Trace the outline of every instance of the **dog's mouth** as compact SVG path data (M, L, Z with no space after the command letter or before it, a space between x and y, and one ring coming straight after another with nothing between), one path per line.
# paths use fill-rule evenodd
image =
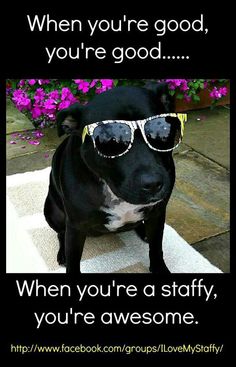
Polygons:
M135 200L135 202L137 204L143 204L145 206L151 206L156 205L160 203L164 202L167 196L168 195L165 195L160 198L153 197L149 198L144 198L136 199L136 200L134 199L133 198L130 200L134 201ZM136 201L138 201L140 202L136 202Z
M169 195L169 191L164 188L156 194L151 194L153 195L143 193L142 190L133 190L129 187L124 186L118 189L113 184L109 182L108 184L107 182L107 187L108 187L111 195L115 195L119 199L131 204L149 206L157 205L158 204L165 201Z
M151 199L148 203L147 205L152 204L154 204L155 205L164 201L164 198L162 198L157 200L155 199Z
M150 197L145 197L137 193L137 194L134 193L130 194L130 193L127 195L119 195L120 197L122 196L122 199L131 204L147 206L153 206L161 203L164 202L167 196L168 195L161 195L161 198L158 194L158 197L154 196Z

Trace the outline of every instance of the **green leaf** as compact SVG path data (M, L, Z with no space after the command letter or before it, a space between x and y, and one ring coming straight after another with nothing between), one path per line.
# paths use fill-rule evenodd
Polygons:
M172 96L174 96L175 92L175 90L169 90L169 94Z
M183 99L184 95L183 93L178 93L176 96L177 99Z
M200 101L200 97L197 95L193 95L193 101L197 103L198 102Z
M12 88L14 91L17 87L17 83L20 81L16 80L12 80L11 83Z

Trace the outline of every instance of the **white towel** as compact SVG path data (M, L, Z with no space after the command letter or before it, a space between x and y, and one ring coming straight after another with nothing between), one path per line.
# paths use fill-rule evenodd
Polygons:
M43 208L48 189L50 167L42 170L7 176L7 273L38 273L65 272L65 268L58 265L56 259L59 244L56 233L48 226L43 215ZM139 239L134 231L117 234L110 234L97 238L87 238L85 245L81 266L82 272L103 273L123 272L142 273L148 272L149 261L148 256L148 245ZM213 265L184 240L173 228L166 224L164 232L163 247L166 264L172 273L221 273L223 272Z

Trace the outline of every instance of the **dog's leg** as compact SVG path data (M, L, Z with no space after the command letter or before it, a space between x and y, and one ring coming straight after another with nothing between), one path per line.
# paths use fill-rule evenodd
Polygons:
M165 210L164 208L161 210L157 210L153 212L149 219L145 221L146 233L149 245L149 250L150 266L149 270L153 273L171 273L164 262L162 246L163 233L165 221Z
M59 265L66 265L65 247L65 231L58 233L59 247L60 245L59 250L57 256L57 260Z
M54 198L50 190L49 192L45 202L44 209L44 214L47 221L51 228L53 228L57 233L58 238L59 242L59 249L57 257L57 262L58 260L59 265L65 265L66 261L65 252L65 214L61 208L59 206L59 202L60 204L59 198L55 199Z
M145 242L148 243L147 237L146 234L146 230L144 222L143 221L140 225L139 223L139 226L135 228L135 231L138 236Z
M66 226L65 243L66 267L66 272L72 274L76 274L80 273L80 262L86 237L86 234L81 232L81 231L73 227L72 227L68 222Z

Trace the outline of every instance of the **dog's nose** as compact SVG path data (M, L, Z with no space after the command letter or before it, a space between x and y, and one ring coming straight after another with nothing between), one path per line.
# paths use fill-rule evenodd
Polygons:
M141 179L141 183L142 191L146 192L147 193L156 193L160 191L163 186L163 182L161 177L158 175L153 176L151 175L142 175Z

